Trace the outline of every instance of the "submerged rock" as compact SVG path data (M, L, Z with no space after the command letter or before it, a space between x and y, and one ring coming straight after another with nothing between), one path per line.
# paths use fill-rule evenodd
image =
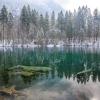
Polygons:
M52 70L50 67L43 67L29 66L25 66L19 65L8 69L9 73L15 75L21 75L26 76L30 76L38 74L46 73Z

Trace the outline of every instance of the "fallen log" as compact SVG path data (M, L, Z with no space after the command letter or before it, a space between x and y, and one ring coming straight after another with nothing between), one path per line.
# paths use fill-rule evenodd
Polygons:
M80 72L79 72L75 75L74 76L74 77L78 77L77 76L89 73L96 71L92 69L87 69L89 70L84 70Z
M0 95L7 96L28 96L24 93L20 92L15 89L15 86L11 86L13 87L4 88L6 87L1 88L0 91Z

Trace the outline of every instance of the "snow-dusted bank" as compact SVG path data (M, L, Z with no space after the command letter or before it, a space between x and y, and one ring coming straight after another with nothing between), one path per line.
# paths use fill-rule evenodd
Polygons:
M11 40L10 42L4 41L0 41L0 48L10 48L15 47L20 48L24 47L22 48L36 48L44 46L50 48L56 47L59 48L68 46L71 47L94 47L92 48L96 47L94 48L100 48L100 40L93 42L95 41L82 41L84 42L74 41L69 42L59 41L58 43L54 44L55 43L51 43L44 45L36 44L33 42L27 44L15 43Z

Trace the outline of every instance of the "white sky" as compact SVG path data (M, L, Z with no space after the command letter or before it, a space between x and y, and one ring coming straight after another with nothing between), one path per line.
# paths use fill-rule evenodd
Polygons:
M21 2L25 2L31 4L29 3L33 3L37 5L42 5L46 6L46 3L48 3L48 1L52 1L60 5L63 9L68 10L74 11L73 10L78 8L80 6L84 6L82 5L86 6L87 5L90 9L91 7L92 12L95 8L98 8L100 12L100 0L14 0L18 2L18 3ZM13 1L11 0L0 0L1 2L4 1ZM50 5L52 5L51 3Z
M63 8L66 10L69 10L74 11L74 9L76 9L80 6L84 6L82 5L86 6L87 5L90 9L91 7L92 12L95 8L98 8L100 11L100 0L52 0L53 1L58 4ZM42 4L46 4L46 2L51 1L49 0L26 0L29 1L39 4L37 5Z
M100 11L100 0L53 0L56 2L60 5L66 10L66 9L69 10L69 8L72 12L75 8L76 9L80 6L86 5L85 6L87 5L90 9L91 7L92 12L95 8L98 8Z

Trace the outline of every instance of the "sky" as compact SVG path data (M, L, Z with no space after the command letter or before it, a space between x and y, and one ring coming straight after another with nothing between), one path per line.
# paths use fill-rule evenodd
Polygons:
M95 8L98 8L100 11L100 0L52 0L53 1L61 6L63 9L68 10L74 11L74 9L76 9L80 6L84 6L82 5L86 6L87 5L90 9L91 7L92 12ZM30 0L33 2L39 1L38 2L38 4L45 4L49 1L51 0Z
M66 11L66 9L69 10L69 8L72 12L75 8L76 9L80 6L87 5L90 9L91 7L92 12L95 8L98 8L100 11L100 0L55 0L58 4L62 6Z
M100 12L100 0L0 0L0 3L3 3L1 2L5 3L5 1L8 5L12 3L10 2L15 2L14 5L15 3L18 9L18 5L25 4L33 4L38 5L39 8L39 5L41 10L41 6L43 9L43 7L47 9L51 9L56 8L59 10L58 8L60 7L64 9L65 10L69 10L74 11L75 8L77 10L79 6L84 6L82 5L86 6L87 5L92 11L96 8L98 8ZM55 4L59 5L58 6L57 8Z

